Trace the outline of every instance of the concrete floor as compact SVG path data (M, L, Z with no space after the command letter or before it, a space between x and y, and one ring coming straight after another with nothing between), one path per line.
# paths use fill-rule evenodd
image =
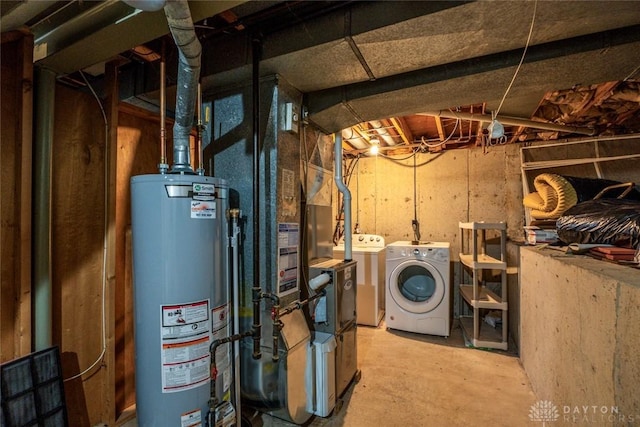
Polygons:
M536 399L529 382L516 354L510 352L481 350L466 347L459 327L454 325L450 338L422 335L387 329L383 322L378 328L358 326L358 361L361 378L347 389L342 399L342 407L327 418L314 417L304 425L311 427L321 426L328 427L372 427L376 426L393 427L450 426L518 426L530 423L529 412ZM292 426L294 425L263 414L264 427Z
M530 424L529 412L537 400L516 354L512 352L480 350L466 347L461 331L455 322L451 334L448 338L388 330L383 321L379 327L358 326L357 334L359 381L351 384L341 398L341 407L326 418L313 417L306 423L305 427L378 427L475 426L510 427ZM262 427L289 427L295 425L262 413ZM135 419L122 427L137 427Z

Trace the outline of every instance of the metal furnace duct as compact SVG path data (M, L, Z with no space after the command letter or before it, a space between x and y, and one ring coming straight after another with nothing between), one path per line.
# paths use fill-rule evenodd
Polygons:
M232 192L239 194L239 208L245 218L241 254L241 292L245 297L239 310L241 314L241 330L249 330L251 326L251 302L249 296L255 283L265 292L278 296L282 307L299 299L301 215L300 190L300 138L297 120L303 96L279 76L271 76L261 79L259 87L259 116L257 134L260 139L259 168L260 176L254 177L252 148L252 136L254 132L254 118L252 112L252 89L251 84L204 96L212 106L212 120L209 124L214 142L205 152L212 162L215 175L227 180ZM297 361L304 359L308 346L303 345L294 357L284 343L279 344L280 361L273 363L272 344L271 300L264 300L261 306L261 359L255 360L252 356L252 344L249 340L241 341L241 384L243 403L266 412L277 412L277 416L301 424L312 415L306 411L306 388L293 393L288 392L291 380L305 375ZM258 212L253 209L254 179L259 179ZM253 247L255 228L259 229L258 248ZM255 271L252 261L257 255L261 271ZM294 316L290 316L289 322L297 323ZM306 324L295 326L309 329Z
M205 422L210 394L210 359L209 348L213 340L229 336L228 231L227 222L228 186L225 180L211 177L188 175L159 174L135 176L131 178L135 327L137 421L140 427L194 425L197 420ZM233 381L228 343L218 347L216 357L219 373L216 390L218 396L225 396Z

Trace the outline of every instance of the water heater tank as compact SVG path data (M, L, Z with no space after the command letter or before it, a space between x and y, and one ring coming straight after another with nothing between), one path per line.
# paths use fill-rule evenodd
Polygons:
M182 426L204 425L210 396L210 360L209 348L213 340L230 335L228 281L228 235L227 220L228 186L225 180L205 176L160 174L135 176L131 180L134 289L137 423L139 427ZM233 382L229 344L218 347L216 362L219 372L216 386L219 399L229 395L229 389Z

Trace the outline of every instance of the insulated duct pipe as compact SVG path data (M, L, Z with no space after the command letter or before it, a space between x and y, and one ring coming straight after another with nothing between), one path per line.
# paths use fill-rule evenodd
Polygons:
M158 11L165 7L166 0L123 0L123 2L134 8L149 12Z
M342 160L343 156L342 149L342 138L341 133L335 133L335 140L334 152L335 162L335 181L339 191L343 194L344 200L344 209L345 247L345 261L352 261L352 251L351 206L351 195L350 191L343 181L342 166Z
M490 115L459 112L454 112L447 110L441 110L439 111L427 112L419 113L418 115L430 116L454 119L459 119L484 122L490 122L495 119L504 125L519 126L536 129L573 133L587 135L591 136L595 135L595 129L584 127L578 127L554 124L519 118L504 116L497 116L494 118Z
M170 173L194 173L190 163L190 135L193 125L196 98L200 74L201 54L201 45L196 35L187 0L169 0L164 7L169 27L179 52L175 120L173 131L173 164Z
M35 351L42 350L48 348L52 345L52 299L51 264L51 178L52 146L54 125L55 95L56 76L54 72L39 67L36 68L35 135L34 164L34 194L33 219L34 225L33 229L34 261L33 269L34 291L33 299L34 303L34 319Z

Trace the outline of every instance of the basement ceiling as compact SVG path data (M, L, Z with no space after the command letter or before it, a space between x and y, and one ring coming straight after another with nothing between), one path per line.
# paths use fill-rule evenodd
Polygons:
M582 136L640 133L640 10L636 1L448 1L274 1L195 1L189 2L199 38L203 46L202 85L204 94L251 81L253 40L260 39L261 54L260 75L277 74L304 93L306 118L326 133L342 132L345 153L352 155L365 154L373 143L389 156L418 150L427 151ZM168 47L167 59L176 58L163 12L141 12L118 0L99 1L2 1L2 31L25 26L35 34L37 63L55 70L63 83L83 85L75 74L82 69L98 84L105 60L120 59L124 101L158 108L158 60L163 40ZM492 138L487 128L493 117L504 125L504 136Z

